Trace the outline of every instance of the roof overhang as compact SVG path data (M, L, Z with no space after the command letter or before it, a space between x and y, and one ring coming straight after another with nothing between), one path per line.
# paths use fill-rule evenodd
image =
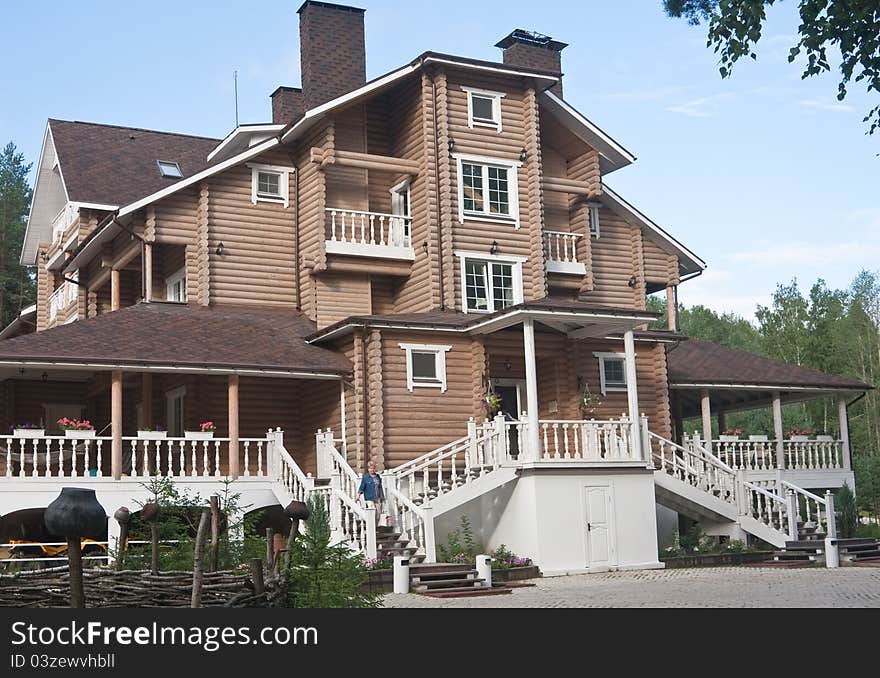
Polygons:
M53 219L69 200L51 130L51 125L47 122L40 154L40 160L38 164L34 188L23 241L20 262L21 266L35 266L37 262L38 247L40 242L45 242L51 239L51 228ZM63 204L53 204L48 195L49 188L46 184L51 181L51 175L57 165L63 193Z
M62 370L66 372L102 372L118 370L126 372L137 372L189 374L205 374L307 379L312 380L343 380L344 374L328 372L317 372L289 369L253 366L236 366L169 364L146 362L105 362L87 361L79 362L68 359L56 360L42 358L31 360L26 359L16 360L0 360L0 379L4 378L2 374L3 370L22 369Z
M599 152L600 156L600 168L603 175L612 172L635 162L636 157L610 136L565 101L549 90L543 92L540 97L542 104L568 129Z
M36 305L34 304L23 309L17 318L16 318L0 331L0 340L5 339L16 333L16 331L26 325L35 325L36 319Z
M213 150L206 156L209 162L221 161L245 151L252 146L280 133L287 126L283 124L248 124L241 125L235 129Z
M860 393L872 387L858 388L851 386L813 385L793 385L745 383L739 384L731 383L693 382L669 382L669 388L676 390L710 390L773 391L796 393L830 394L835 393Z
M680 270L683 275L699 273L707 268L707 264L675 238L605 184L602 183L602 193L599 199L604 205L628 221L633 222L645 230L649 238L666 249L673 249L679 256Z

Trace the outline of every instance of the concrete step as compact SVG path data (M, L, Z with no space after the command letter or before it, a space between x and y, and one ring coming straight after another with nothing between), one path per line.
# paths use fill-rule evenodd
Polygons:
M464 579L474 577L479 573L474 569L447 570L440 572L421 572L413 573L412 568L410 572L411 581L415 582L419 581L423 582L436 581L447 579Z
M422 593L426 596L437 598L452 598L475 597L512 594L513 588L487 588L465 589L457 590L449 589L442 591Z
M440 590L445 591L472 590L475 588L484 588L484 579L451 579L447 580L440 580L411 584L411 590L418 593L431 592Z
M460 571L464 569L469 569L466 565L451 563L422 563L410 566L410 576L421 576L425 574L436 573L444 573Z

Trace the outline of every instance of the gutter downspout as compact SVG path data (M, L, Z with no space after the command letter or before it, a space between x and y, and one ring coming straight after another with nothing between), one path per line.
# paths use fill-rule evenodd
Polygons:
M444 268L441 195L440 182L440 164L439 135L437 109L436 73L431 76L432 93L434 144L435 166L436 177L435 186L435 194L437 205L437 227L438 245L440 310L446 310L444 290L445 286L444 281Z
M299 168L291 151L287 150L287 154L294 169L294 199L295 203L294 208L294 258L295 292L295 302L297 311L301 311L302 307L301 300L300 258L299 217L299 208L300 204L299 195ZM281 134L278 135L279 144L282 144L281 138Z

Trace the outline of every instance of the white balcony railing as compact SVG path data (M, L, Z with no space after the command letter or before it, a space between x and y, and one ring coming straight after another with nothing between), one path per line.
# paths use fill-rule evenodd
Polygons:
M78 207L73 203L68 202L62 210L54 217L52 227L53 239L53 243L60 244L64 234L76 218L78 214Z
M77 284L69 281L65 281L49 296L49 322L55 322L59 315L69 307L76 304L78 293Z
M701 441L703 446L710 449L719 460L736 470L753 471L768 471L777 470L779 441L772 439L754 439L742 440L730 438L720 438L709 442ZM784 470L844 470L843 441L828 436L805 440L785 439L781 441L783 450ZM699 441L699 437L690 438L685 434L685 446L690 446Z
M326 251L330 253L398 259L414 260L411 233L412 217L374 212L327 208L328 220L328 230L326 242Z
M552 231L545 231L546 255L548 272L565 273L582 275L586 274L586 265L578 261L577 252L577 243L583 236L577 233Z

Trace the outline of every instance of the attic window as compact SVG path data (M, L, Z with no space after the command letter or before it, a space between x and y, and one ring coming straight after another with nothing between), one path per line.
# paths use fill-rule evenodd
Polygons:
M178 163L174 162L157 160L157 162L161 176L171 178L183 178L183 174Z
M505 93L475 89L468 87L461 87L468 95L468 123L470 128L479 127L487 127L502 132L501 111L501 99L505 97Z

